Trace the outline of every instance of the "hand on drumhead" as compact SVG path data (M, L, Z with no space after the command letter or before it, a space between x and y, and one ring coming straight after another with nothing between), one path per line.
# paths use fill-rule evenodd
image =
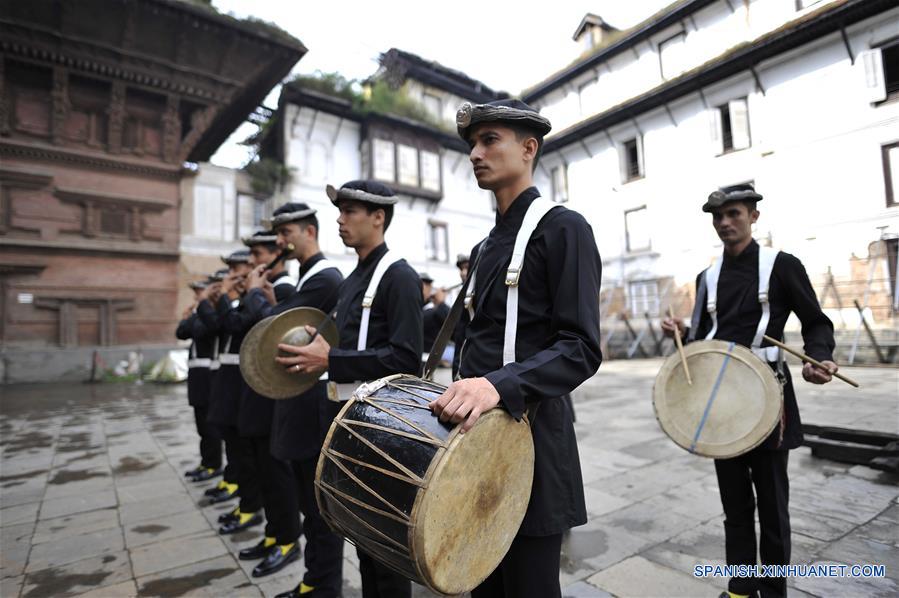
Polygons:
M326 371L329 363L328 358L331 346L321 335L316 335L310 344L303 346L298 346L281 343L277 347L283 352L292 354L292 357L276 357L276 361L291 373L318 373ZM308 325L304 328L310 335L315 334L316 329Z
M471 428L482 414L498 405L500 397L494 386L485 378L480 377L460 380L452 383L438 399L429 403L429 407L441 421L457 424L464 422L460 432L464 434Z
M685 330L685 327L683 323L680 319L675 319L668 317L661 320L661 328L666 337L673 338L676 331L679 336L682 336Z
M810 363L805 363L802 370L802 377L808 382L815 384L824 384L832 381L832 375L838 371L838 365L831 361L823 361L821 362L827 369L826 371Z

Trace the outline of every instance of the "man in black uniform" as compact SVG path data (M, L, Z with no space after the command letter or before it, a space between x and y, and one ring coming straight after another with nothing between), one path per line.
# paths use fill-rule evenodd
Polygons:
M214 496L211 500L215 502L235 497L239 494L240 502L236 511L220 517L220 521L229 524L228 534L238 530L231 529L231 518L236 519L240 530L262 522L259 484L253 470L252 453L238 433L238 415L243 382L239 368L239 350L245 331L229 322L229 312L239 307L245 284L245 278L251 269L249 250L239 250L222 259L229 266L229 273L222 282L221 293L214 305L209 301L202 301L198 307L198 314L210 328L215 327L219 334L219 367L213 379L209 419L219 431L224 441L229 466L233 464L237 483L228 485L223 496Z
M428 354L443 324L450 312L450 308L446 303L446 292L443 288L433 289L433 279L426 273L420 273L422 285L422 295L424 304L423 311L423 346L424 352L422 356L423 364L428 360Z
M577 446L570 408L563 397L595 373L601 362L598 300L602 266L592 230L581 215L540 198L531 178L545 135L552 128L548 120L519 100L501 100L482 105L463 104L457 115L458 131L471 147L470 158L479 187L493 191L497 204L496 224L488 236L471 254L474 287L468 313L463 315L466 326L459 361L458 379L430 406L442 420L461 424L466 432L485 411L501 406L518 420L528 412L535 448L535 471L529 504L519 532L499 567L472 593L472 597L549 598L562 596L559 581L562 533L587 521ZM509 294L519 309L506 311ZM521 236L523 255L512 251ZM510 332L514 339L504 342Z
M712 193L701 209L712 214L712 223L724 246L723 255L715 265L697 277L697 298L690 333L685 342L698 338L717 339L735 342L750 348L761 358L769 362L783 382L784 407L781 423L760 446L738 457L714 460L724 513L726 559L729 565L756 565L757 545L763 565L789 564L791 547L788 503L789 485L787 471L789 450L800 446L802 439L801 422L790 373L776 348L768 347L761 337L782 338L785 324L791 311L797 315L802 324L805 353L823 363L827 372L805 363L802 372L804 380L817 384L829 382L838 368L832 360L834 341L832 323L822 312L803 265L795 256L760 246L752 237L752 226L758 218L757 202L763 200L751 184L723 188ZM732 578L723 596L786 596L786 582L783 578ZM683 323L668 318L661 325L667 336L684 333ZM707 307L710 285L705 282L717 272L716 301ZM755 507L757 501L762 542L757 544L755 530ZM767 306L762 301L760 282L767 283Z
M319 381L308 391L299 396L275 402L271 436L271 455L288 463L296 487L294 510L298 507L305 517L303 532L306 538L305 569L302 581L292 590L279 594L277 598L305 597L314 598L339 596L342 588L343 538L329 529L319 513L314 494L314 477L321 445L334 417L340 409L340 404L328 400L326 382ZM339 270L324 257L319 248L317 212L304 203L292 202L279 207L274 213L270 226L277 232L279 248L292 244L295 248L290 257L300 260L300 279L293 295L274 306L266 301L261 290L257 270L250 276L247 306L264 316L275 315L297 307L313 307L330 314L336 305L339 286L343 279Z
M222 442L211 426L206 422L210 389L210 367L215 350L216 334L208 330L196 314L196 307L209 282L203 281L190 283L190 288L195 292L195 301L186 311L176 330L176 338L183 340L191 340L189 351L187 387L189 403L194 411L196 429L200 438L199 449L201 461L197 467L185 472L185 476L196 482L202 482L221 475L222 455Z
M338 190L329 185L327 191L329 198L340 210L338 221L340 235L345 245L356 250L359 260L356 267L341 286L338 300L336 322L340 338L339 347L330 347L321 335L306 347L281 346L284 350L295 353L296 357L278 358L279 362L297 372L328 372L331 389L342 400L347 400L352 389L360 383L399 373L418 374L422 350L421 283L418 274L402 259L388 250L383 238L393 216L393 207L397 200L392 190L381 183L365 180L348 182ZM405 578L377 562L362 550L358 551L364 598L402 598L411 596L411 583ZM391 264L384 273L370 308L363 308L363 298L378 264L383 260ZM361 328L364 309L370 309L369 327Z
M273 574L298 558L300 550L298 542L299 524L294 486L290 470L286 462L273 458L269 450L274 401L257 393L243 382L241 377L242 388L237 415L237 429L242 447L250 453L248 460L253 464L250 473L243 475L244 479L251 477L260 490L266 522L264 538L255 546L240 551L239 558L246 560L263 559L252 571L253 578ZM274 301L284 301L294 293L295 281L289 277L282 259L268 270L264 269L278 257L277 235L270 231L262 231L242 240L250 252L249 266L254 269L248 276L248 281L262 279L269 283L266 289ZM223 327L233 333L244 335L264 316L252 308L245 295L238 307L227 311ZM247 527L240 520L240 513L235 513L233 517L224 522L219 531L225 535Z

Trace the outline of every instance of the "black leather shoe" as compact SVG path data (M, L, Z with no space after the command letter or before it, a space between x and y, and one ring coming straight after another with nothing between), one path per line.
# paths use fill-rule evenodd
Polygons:
M225 480L220 480L218 484L211 488L207 488L204 492L204 496L210 497L213 496L225 488L224 483L225 485Z
M237 498L238 494L236 490L234 492L230 492L226 489L217 489L209 498L209 503L212 504L223 502Z
M187 477L192 477L199 473L205 469L202 465L199 465L194 468L189 470L184 471L184 476Z
M223 473L222 469L202 468L202 470L190 476L190 480L193 482L200 482L207 481L214 478L219 476Z
M313 589L302 594L300 593L301 585L297 585L294 589L278 594L273 598L333 598L336 596L339 598L342 594L336 594L332 591Z
M275 545L270 543L266 545L266 538L264 538L252 547L239 551L238 556L240 560L252 560L261 559L267 556L267 555Z
M255 567L252 572L252 577L260 577L272 574L280 570L298 558L300 554L299 544L295 541L292 547L285 553L283 553L280 546L275 546L271 547L264 560Z
M234 509L223 514L219 515L218 520L217 518L218 523L222 524L232 520L237 520L238 516L238 512L239 508L235 507Z
M219 529L219 534L225 535L240 532L253 526L261 524L264 520L261 514L257 513L254 513L251 518L244 523L240 523L239 518L225 523Z

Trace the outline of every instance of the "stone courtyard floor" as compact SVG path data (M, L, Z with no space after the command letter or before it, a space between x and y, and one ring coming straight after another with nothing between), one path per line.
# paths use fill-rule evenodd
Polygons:
M271 577L255 580L248 575L255 562L237 561L236 552L261 538L261 528L228 537L217 535L215 518L233 505L198 506L205 486L186 482L181 472L197 462L196 441L185 385L66 385L0 386L0 596L51 597L75 595L111 597L140 596L269 596L295 586L303 571L301 560ZM724 579L696 579L692 574L694 564L724 564L722 513L712 461L681 451L663 435L653 416L651 388L660 360L610 361L575 394L578 437L590 523L571 532L564 541L561 580L565 596L717 596L727 583ZM899 596L899 476L816 458L804 446L790 454L793 563L884 564L887 577L879 579L792 578L791 596ZM796 382L804 422L899 433L899 369L853 368L846 370L863 385L859 391L837 381L822 388ZM354 548L345 546L345 597L360 596L360 582ZM432 596L422 588L416 588L416 596Z

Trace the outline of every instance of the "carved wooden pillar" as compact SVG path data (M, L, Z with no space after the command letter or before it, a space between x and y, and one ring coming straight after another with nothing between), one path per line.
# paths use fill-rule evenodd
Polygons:
M133 241L140 241L143 237L143 222L140 208L132 206L130 216L130 239Z
M93 201L84 201L83 226L83 234L85 237L92 238L97 235L99 228L99 212Z
M102 346L111 346L117 344L117 312L134 309L134 301L129 299L111 300L102 301L98 306L99 320L99 330L100 334L99 343Z
M179 110L179 98L174 95L169 95L167 99L166 111L163 117L163 159L167 162L176 162L178 159L179 144L181 135L181 124Z
M65 124L69 110L68 83L68 71L61 67L54 67L53 72L52 109L51 134L54 143L60 143L64 136L64 132Z
M10 106L7 96L9 92L8 87L5 82L4 58L0 55L0 136L8 136L10 132L9 116Z
M125 112L125 101L126 89L124 83L116 81L112 84L110 101L107 113L109 118L108 128L109 144L109 152L115 154L121 152L122 148L124 124Z

